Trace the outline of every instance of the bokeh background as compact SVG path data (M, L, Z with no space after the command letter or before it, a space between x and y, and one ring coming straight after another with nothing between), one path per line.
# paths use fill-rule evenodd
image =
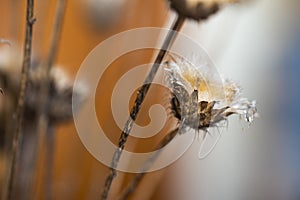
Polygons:
M275 199L296 200L300 199L300 155L300 131L298 126L300 121L300 108L297 104L300 100L299 88L300 60L300 33L299 14L300 4L298 0L249 0L243 3L227 6L209 20L199 23L188 20L181 30L202 45L223 75L237 81L243 88L243 96L257 100L260 116L249 128L244 126L238 118L229 119L229 127L222 130L222 138L210 156L203 160L198 160L197 155L200 143L195 141L191 148L176 162L164 169L147 174L131 199L156 199L193 200L197 199L212 200L230 200ZM93 48L102 41L119 32L134 28L150 26L161 27L169 27L175 15L169 8L165 1L157 0L150 1L128 0L76 0L68 2L58 56L56 62L74 77L84 59ZM57 127L54 160L53 193L54 199L98 199L101 187L109 170L90 155L80 141L73 123L71 122ZM108 105L114 84L122 74L138 65L148 63L152 60L156 52L152 50L144 50L130 53L117 59L99 84L99 91L96 97L97 114L102 125L113 134L108 136L112 141L117 142L119 130L115 125ZM25 24L25 2L0 0L0 37L10 40L16 51L22 52ZM47 1L37 0L35 8L36 23L34 27L33 54L35 59L43 59L47 56L55 6L55 1ZM160 138L155 137L144 141L131 138L127 145L129 150L140 152L148 151ZM119 173L113 185L111 199L117 199L119 193L134 174ZM142 124L149 122L146 107L165 93L161 91L152 93L138 121ZM6 155L2 152L0 157L1 171L1 187L6 174ZM43 196L42 180L39 180L37 187L39 198ZM43 173L42 164L36 174ZM105 85L106 90L100 89Z

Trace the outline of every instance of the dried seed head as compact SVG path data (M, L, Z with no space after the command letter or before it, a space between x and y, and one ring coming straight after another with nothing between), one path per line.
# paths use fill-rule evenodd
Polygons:
M170 0L171 5L171 9L172 8L181 15L196 20L206 19L211 15L217 12L218 11L220 6L224 4L229 3L237 2L239 0Z
M255 101L251 101L240 97L240 87L232 81L223 78L221 83L214 79L214 76L205 76L208 80L204 79L201 73L205 73L205 67L196 66L184 59L172 56L172 60L166 62L165 73L165 80L168 86L171 88L173 95L171 102L172 109L175 117L180 121L184 121L190 127L200 130L205 130L209 127L213 126L217 126L219 122L226 120L229 115L236 114L242 116L245 120L247 122L251 123L254 118L258 116ZM196 121L197 125L195 126L192 124ZM197 98L191 97L196 94ZM219 94L222 90L223 95ZM196 110L195 108L194 103L196 103Z
M49 97L48 101L49 105L48 116L50 121L55 123L62 122L72 119L72 97L79 98L83 101L84 91L80 88L73 88L73 81L65 71L61 68L56 66L51 68L50 75L50 82ZM41 100L40 95L41 90L45 80L45 74L43 74L44 71L39 67L30 72L29 77L29 85L28 90L31 95L27 95L26 104L27 111L35 113L37 110L36 105L39 105Z
M48 113L49 120L54 123L63 122L72 119L72 98L77 98L79 103L84 101L86 93L85 87L77 88L73 88L73 81L65 72L61 67L53 67L50 72L50 81ZM6 94L5 97L10 104L11 104L10 109L15 109L14 105L17 101L19 91L20 79L20 68L22 59L16 51L12 49L2 49L0 53L0 81L6 82L3 88ZM28 89L25 101L25 108L26 120L32 121L32 118L37 116L41 98L41 88L45 81L45 75L38 64L34 61L31 69L29 72ZM73 105L75 109L81 105ZM11 111L13 114L14 110Z

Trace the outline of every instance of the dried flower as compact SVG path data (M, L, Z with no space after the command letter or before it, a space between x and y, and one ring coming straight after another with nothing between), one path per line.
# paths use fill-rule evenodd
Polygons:
M73 81L63 69L57 66L52 68L50 72L49 109L48 116L50 121L55 123L59 122L63 122L72 119L72 96L77 99L79 103L84 101L85 97L85 89L83 85L82 88L73 88ZM10 102L16 103L18 95L20 78L20 77L15 75L20 72L20 56L12 49L6 49L1 51L0 56L0 76L1 80L5 80L6 84L3 88L7 92L6 98L10 98ZM33 63L33 68L29 74L29 87L28 87L30 95L27 95L25 102L25 112L28 116L32 116L36 116L38 109L38 105L40 105L41 96L40 95L41 86L45 80L45 74L42 73L43 71L38 65L35 60ZM81 105L74 105L79 107ZM29 117L28 120L32 119Z
M201 65L197 66L184 59L177 56L171 56L172 59L166 62L165 73L165 81L172 91L171 106L174 115L183 126L180 133L184 133L187 127L197 131L202 130L204 133L204 142L206 139L209 126L210 127L217 127L221 121L226 121L228 116L235 114L240 115L246 122L250 123L258 116L256 106L256 101L250 101L245 98L240 97L241 90L238 85L228 79L221 79L221 83L215 76L208 76L204 73L210 73L207 65ZM217 140L211 150L202 158L206 157L216 144ZM199 148L202 149L203 145Z
M58 67L52 67L50 73L49 107L48 115L50 122L63 122L72 119L72 95L75 95L75 97L82 98L84 93L80 88L75 88L73 91L73 82L71 78L65 72L62 68ZM42 85L45 79L45 74L42 74L43 71L40 67L30 72L29 77L29 85L30 95L27 96L26 103L26 107L28 112L36 113L36 105L38 105L41 100L39 96Z
M209 16L217 12L222 4L228 3L237 2L237 0L170 0L171 6L174 10L176 10L179 14L188 18L191 18L195 20L207 19Z

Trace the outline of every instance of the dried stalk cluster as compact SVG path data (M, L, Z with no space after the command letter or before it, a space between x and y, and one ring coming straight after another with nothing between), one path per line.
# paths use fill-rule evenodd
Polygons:
M182 26L185 19L190 18L198 21L206 19L210 16L218 11L221 4L234 2L236 2L232 0L222 1L212 0L208 1L194 0L169 0L171 9L172 8L176 11L178 15L173 25L166 38L162 47L159 52L155 61L149 73L146 78L145 83L139 90L136 98L135 103L130 113L130 115L120 136L118 148L116 148L111 164L111 172L106 178L104 185L102 188L100 199L107 199L112 183L117 173L116 169L118 165L120 158L126 142L129 136L133 125L136 119L142 103L144 99L147 94L156 73L164 57L172 43L177 34L180 30ZM203 112L207 112L214 111L215 120L222 120L220 113L224 114L224 117L229 115L234 111L224 113L226 109L222 109L217 111L213 109L214 103L206 103L206 105L203 101L199 107L203 107L202 114L204 114ZM188 111L188 120L195 121L194 117L198 117L196 110L192 110L189 106ZM183 111L178 109L176 115L180 120ZM211 126L211 116L210 119L206 118L206 123ZM199 102L189 98L189 102L197 104ZM177 104L176 99L173 99L173 103ZM164 144L166 144L170 141L167 140ZM171 136L166 138L172 138ZM198 126L194 127L197 128Z
M24 118L22 124L22 137L20 143L22 147L22 151L18 157L18 163L19 169L17 173L18 179L12 189L15 193L16 189L20 194L24 194L32 182L34 177L35 165L36 159L38 155L38 144L39 140L37 124L38 124L41 101L41 90L45 80L45 76L44 71L36 61L33 61L31 69L28 75L28 80L27 95L25 95L24 108ZM2 55L0 59L0 79L5 95L1 100L0 105L0 114L1 122L0 126L1 132L1 137L6 144L10 144L12 140L12 135L10 134L14 129L14 115L13 115L17 102L19 91L20 77L16 75L20 73L20 63L21 59L20 55L16 53L13 46L10 48L2 49L0 53ZM53 130L57 124L70 121L73 116L72 111L72 98L77 98L76 102L84 102L85 92L84 88L73 88L73 81L63 69L59 67L52 67L50 73L49 93L47 105L47 117L49 121L49 130ZM11 154L11 147L7 147L8 153ZM77 110L81 105L73 105ZM50 135L46 135L46 140L49 140ZM2 149L4 144L2 143ZM54 166L49 166L50 168Z

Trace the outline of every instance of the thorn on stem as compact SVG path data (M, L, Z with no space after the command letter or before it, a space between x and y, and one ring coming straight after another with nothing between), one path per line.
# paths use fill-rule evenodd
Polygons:
M28 21L30 25L34 25L34 24L37 20L37 18L35 17L32 18L28 20L30 21Z

